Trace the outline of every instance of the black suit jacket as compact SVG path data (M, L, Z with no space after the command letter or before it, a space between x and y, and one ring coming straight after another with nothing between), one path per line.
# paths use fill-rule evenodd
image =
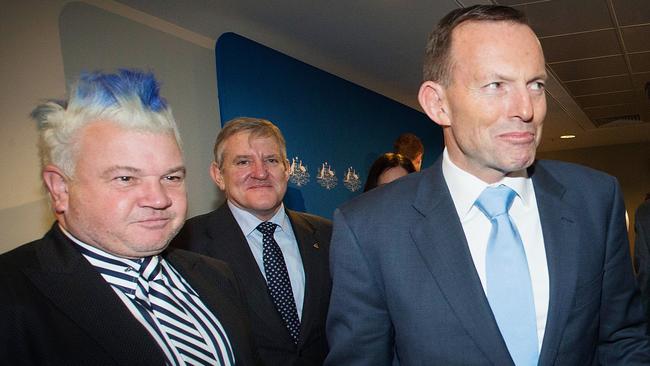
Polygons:
M299 342L295 345L272 301L267 289L266 282L255 260L244 235L226 203L210 213L189 219L172 244L176 246L210 256L227 262L240 281L247 304L255 341L264 364L268 366L307 365L321 365L327 353L328 349L324 331L331 287L329 272L329 243L331 235L331 221L317 216L286 210L299 246L305 274L305 292Z
M76 249L72 243L56 225L41 239L22 246L0 256L0 363L10 365L165 365L164 354L147 331L129 311L110 286ZM237 365L253 365L257 363L253 352L247 315L240 310L241 296L237 283L227 265L216 260L178 249L168 249L163 255L196 291L207 307L212 310L225 329L233 347Z
M650 200L647 200L638 207L635 214L635 231L636 235L634 251L635 255L635 267L639 286L641 291L644 308L647 322L650 322ZM650 334L650 327L647 332Z

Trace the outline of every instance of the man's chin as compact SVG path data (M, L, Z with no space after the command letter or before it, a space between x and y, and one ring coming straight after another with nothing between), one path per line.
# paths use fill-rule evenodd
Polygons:
M508 171L513 172L527 169L534 162L535 156L535 152L526 151L528 152L522 154L518 156L511 156L509 160L504 163Z
M151 239L147 239L147 241L140 240L140 241L123 240L119 245L114 245L102 248L106 251L114 255L121 257L135 259L142 258L159 254L166 249L169 243L169 240L161 241L148 241Z
M144 257L159 254L166 249L169 243L169 240L165 240L167 241L145 244L140 247L136 249L140 255L140 256Z
M164 250L173 238L177 231L171 232L168 230L155 233L150 232L148 233L142 233L139 235L134 235L129 241L134 249L138 251L147 252L160 252Z
M281 200L278 200L277 192L273 191L268 191L266 192L259 192L255 194L252 194L247 197L247 201L249 206L257 210L262 210L271 209L280 205Z
M247 210L257 217L265 221L271 218L277 211L281 203L271 203L267 204L256 205Z

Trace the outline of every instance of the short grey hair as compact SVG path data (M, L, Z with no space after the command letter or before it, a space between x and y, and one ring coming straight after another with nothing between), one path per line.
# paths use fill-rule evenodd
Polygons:
M239 133L250 133L250 138L259 138L270 137L279 145L282 162L286 165L287 163L286 142L279 128L271 122L265 119L246 117L237 117L227 122L219 133L216 140L214 148L214 162L221 168L223 168L223 163L225 143L230 137Z

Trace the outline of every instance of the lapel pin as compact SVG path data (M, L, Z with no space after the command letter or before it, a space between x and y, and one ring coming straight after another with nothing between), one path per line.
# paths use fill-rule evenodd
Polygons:
M318 243L314 243L313 246L315 249L319 249L320 247Z

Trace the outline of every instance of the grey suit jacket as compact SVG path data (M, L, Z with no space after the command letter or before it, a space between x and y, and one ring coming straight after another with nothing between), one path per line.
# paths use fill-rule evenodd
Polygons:
M327 328L330 351L326 365L390 365L394 358L403 365L509 365L513 364L495 321L472 260L461 224L442 174L441 159L433 167L366 194L340 207L335 214L331 253L333 285ZM548 318L538 365L650 365L650 349L632 272L624 221L624 209L618 185L613 177L585 168L558 162L538 161L530 171L537 199L546 250L550 284Z
M56 224L44 237L0 256L0 363L8 365L144 365L165 365L164 354L147 331L130 312L98 272L83 257ZM237 365L254 365L260 363L253 350L247 315L241 311L242 301L237 283L228 267L223 262L178 249L169 249L162 254L197 292L204 303L219 319L233 347Z
M325 334L325 323L331 287L329 272L329 243L331 236L331 221L317 216L286 210L298 243L305 274L305 293L299 340L297 346L293 341L273 303L267 289L266 282L251 252L245 237L226 203L215 211L189 219L179 234L172 243L172 245L216 258L227 262L239 280L242 287L252 325L255 342L263 362L266 366L311 365L322 365L328 349Z

